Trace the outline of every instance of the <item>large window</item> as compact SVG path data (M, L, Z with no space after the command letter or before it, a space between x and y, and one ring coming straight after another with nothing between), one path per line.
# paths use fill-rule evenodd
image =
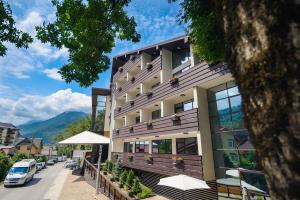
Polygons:
M165 140L153 140L152 143L152 153L157 154L171 154L172 152L172 141L171 139L167 139Z
M193 109L193 99L189 100L175 104L174 107L174 112L177 113Z
M159 109L160 110L156 110L152 112L152 120L159 119L161 116L161 110Z
M228 178L225 171L232 169L241 168L246 169L249 177L255 177L257 180L252 180L255 187L266 192L266 186L261 184L265 182L259 179L264 179L262 174L257 173L258 167L256 162L255 151L249 139L248 131L244 125L244 115L241 109L241 104L242 102L238 87L236 86L234 82L229 82L208 90L208 95L209 113L213 144L216 176L220 180ZM227 192L219 190L218 195L225 197L236 197L236 195L229 190ZM218 186L218 188L222 188L222 186ZM260 176L260 178L256 177Z
M191 59L190 53L190 49L188 48L184 48L186 49L180 49L172 51L172 68L174 69L185 63Z
M135 153L148 153L149 151L149 142L147 141L138 141L136 142L135 143Z
M125 142L124 145L124 152L131 153L133 152L133 146L134 142Z
M137 116L135 119L135 123L137 124L140 123L140 116Z
M191 138L177 138L176 141L176 146L177 154L198 155L198 151L197 138L195 137Z

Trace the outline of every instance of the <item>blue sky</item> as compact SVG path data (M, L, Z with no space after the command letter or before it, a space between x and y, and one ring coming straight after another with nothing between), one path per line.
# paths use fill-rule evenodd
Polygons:
M47 119L65 111L77 110L79 111L90 112L91 106L91 87L86 88L82 88L76 83L67 84L61 80L57 73L57 69L67 62L68 54L67 49L56 49L47 44L43 44L35 39L28 49L17 49L12 44L7 44L8 50L6 57L0 57L0 121L18 124L33 120L38 120ZM135 17L137 24L137 29L141 36L141 42L132 44L131 42L116 40L116 44L109 57L131 50L184 34L185 32L185 27L178 24L176 16L180 10L179 2L175 3L169 4L167 0L133 0L126 9L129 15ZM43 23L43 21L49 22L55 19L55 12L51 5L50 0L8 0L12 8L17 27L28 32L33 36L35 35L34 27ZM92 87L108 87L110 76L110 69L100 75L99 80L94 83Z

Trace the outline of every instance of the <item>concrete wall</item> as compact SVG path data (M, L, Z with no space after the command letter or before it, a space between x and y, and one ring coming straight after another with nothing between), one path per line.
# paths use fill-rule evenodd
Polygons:
M169 81L169 80L172 76L172 52L165 49L163 49L161 50L162 60L162 69L160 75L160 81L161 83Z

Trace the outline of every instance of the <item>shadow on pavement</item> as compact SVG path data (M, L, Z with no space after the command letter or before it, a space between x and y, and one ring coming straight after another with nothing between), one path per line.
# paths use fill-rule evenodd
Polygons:
M7 186L7 188L11 188L24 187L29 187L37 184L41 179L42 178L33 178L31 181L26 183L27 184L21 185L15 185Z
M84 177L82 176L73 181L74 182L78 182L85 181Z

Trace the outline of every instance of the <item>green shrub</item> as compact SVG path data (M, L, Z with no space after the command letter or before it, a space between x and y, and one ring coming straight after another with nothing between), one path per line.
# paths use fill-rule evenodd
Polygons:
M135 177L134 173L131 169L127 174L126 183L127 187L130 189L133 185Z
M112 172L113 176L116 181L118 181L122 172L122 169L121 162L119 159L116 164L114 166Z
M111 160L107 160L106 162L106 166L107 172L112 173L113 166L114 166L112 161Z
M15 153L12 158L11 158L13 162L17 162L23 160L23 159L27 159L28 158L27 155L26 155L23 153Z
M148 197L152 195L152 190L144 185L140 183L141 191L141 192L137 194L137 195L139 199L143 199Z
M121 173L120 177L120 181L122 185L125 185L126 184L127 176L127 170L125 170Z
M133 184L130 190L130 191L133 195L137 195L138 193L142 192L142 191L139 180L136 178L135 178L133 182Z
M3 153L0 153L0 181L3 181L5 179L5 175L6 176L8 171L13 164L14 162L10 159L11 158Z

